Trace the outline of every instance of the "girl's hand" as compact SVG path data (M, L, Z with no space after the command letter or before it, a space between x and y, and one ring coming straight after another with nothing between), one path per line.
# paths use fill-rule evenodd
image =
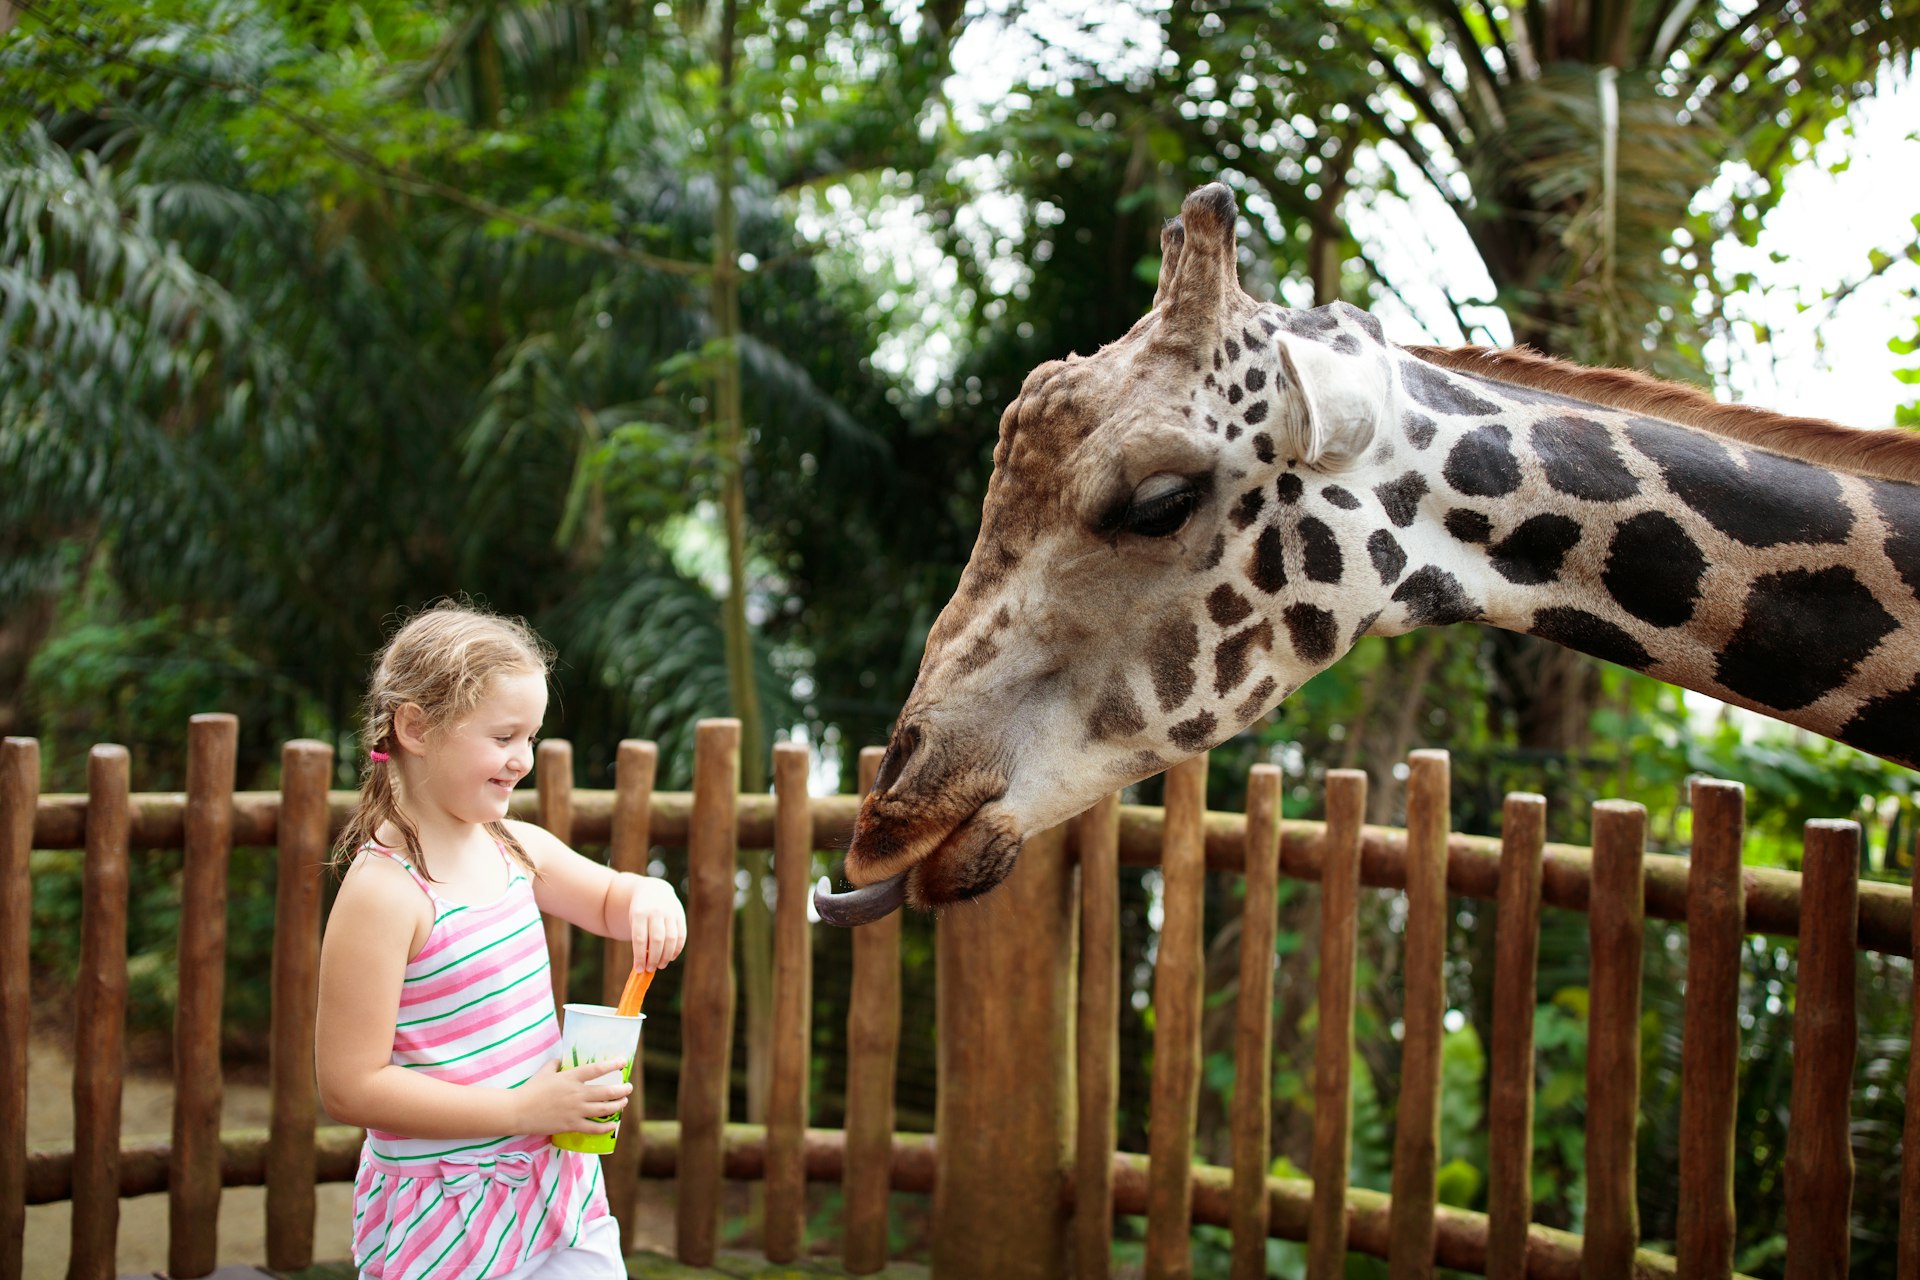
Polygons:
M684 909L670 886L665 880L650 877L636 877L636 883L629 907L629 934L632 944L634 968L649 971L658 970L680 954L686 942L687 928Z
M600 1118L622 1112L628 1104L632 1090L631 1083L619 1080L604 1084L588 1083L597 1077L623 1070L625 1063L617 1060L591 1063L559 1071L559 1059L550 1060L516 1091L518 1106L514 1134L542 1136L560 1133L605 1134L615 1132L614 1124L600 1122Z

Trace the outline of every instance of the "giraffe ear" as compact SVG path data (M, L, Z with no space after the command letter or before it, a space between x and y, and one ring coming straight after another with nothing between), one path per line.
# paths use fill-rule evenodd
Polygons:
M1297 456L1307 465L1337 470L1358 460L1372 442L1386 411L1391 381L1384 348L1362 343L1355 354L1345 354L1319 341L1297 337L1283 330L1275 334L1287 379L1297 388L1303 412L1297 416L1292 443Z

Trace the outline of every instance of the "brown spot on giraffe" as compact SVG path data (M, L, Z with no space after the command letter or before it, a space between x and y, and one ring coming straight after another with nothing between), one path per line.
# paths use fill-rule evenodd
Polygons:
M1088 736L1095 741L1101 741L1128 738L1146 728L1147 721L1123 674L1117 671L1110 674L1104 684L1087 724Z
M1196 681L1195 666L1199 652L1198 625L1190 619L1174 618L1163 623L1150 637L1146 654L1147 667L1162 711L1180 707L1192 692Z
M1272 648L1273 634L1272 623L1264 620L1222 640L1216 648L1214 658L1215 673L1214 688L1215 695L1223 695L1240 686L1247 676L1255 651L1263 651Z
M1359 636L1469 620L1540 634L1915 764L1920 757L1920 540L1899 521L1920 509L1920 440L1716 405L1698 393L1618 371L1591 371L1518 353L1390 347L1371 318L1342 304L1296 312L1254 299L1239 288L1233 195L1217 183L1192 194L1166 232L1154 308L1107 348L1036 369L1003 417L977 543L954 597L934 625L880 785L863 803L846 869L855 884L897 881L907 902L926 907L987 891L1012 865L1022 839L1081 810L1099 794L1225 739L1333 661ZM1372 571L1345 571L1364 546ZM1204 630L1212 668L1198 672Z

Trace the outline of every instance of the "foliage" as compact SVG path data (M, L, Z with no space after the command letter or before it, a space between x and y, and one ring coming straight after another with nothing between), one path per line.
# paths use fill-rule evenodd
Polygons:
M1467 10L1447 0L1169 7L1153 16L1153 56L1118 66L1058 46L975 127L950 91L952 49L972 21L992 40L1022 32L1029 11L780 0L741 13L735 180L743 335L725 343L708 306L717 204L713 6L570 2L312 5L246 0L31 4L0 39L0 591L0 642L32 657L0 672L0 719L46 740L50 786L78 787L87 743L126 741L142 789L179 785L185 716L214 707L242 714L242 779L270 780L279 741L298 732L348 743L362 667L399 611L460 591L530 617L564 655L549 732L573 739L581 782L604 785L622 736L658 739L668 787L689 776L691 723L729 708L720 603L734 589L718 546L724 474L709 386L734 357L745 378L746 599L769 720L847 748L883 739L972 542L999 414L1034 364L1111 340L1150 303L1161 223L1191 186L1218 177L1241 195L1249 287L1296 304L1342 296L1404 310L1439 337L1510 332L1561 353L1701 377L1725 292L1708 255L1718 238L1751 239L1791 165L1889 67L1910 66L1916 18L1892 4L1596 5ZM1703 772L1749 786L1748 861L1792 868L1806 817L1861 819L1869 874L1909 876L1917 827L1911 775L1845 749L1732 716L1702 718L1675 690L1612 668L1543 710L1553 671L1503 639L1464 628L1368 642L1215 757L1213 805L1235 808L1247 764L1280 763L1288 816L1314 816L1326 767L1368 766L1377 822L1400 816L1395 764L1416 744L1452 748L1456 828L1494 833L1506 790L1547 793L1553 839L1584 841L1591 801L1610 794L1646 804L1653 848L1679 853L1691 838L1686 783ZM1578 1230L1583 1208L1585 920L1549 910L1542 924L1534 1176L1539 1218ZM1742 994L1742 1265L1774 1270L1792 947L1760 943ZM1906 962L1862 957L1856 1272L1883 1272L1906 1067ZM1450 1200L1481 1203L1491 912L1454 904L1443 1150ZM1402 1004L1392 900L1369 893L1362 906L1353 1182L1387 1188ZM1649 929L1642 1221L1669 1237L1677 1126L1679 935ZM1122 874L1121 1142L1143 1148L1157 875ZM169 1025L178 858L135 859L135 1015L157 1032ZM1434 296L1367 214L1405 206L1457 221L1488 273L1484 297ZM1313 995L1295 979L1276 986L1276 1159L1300 1166ZM257 1020L271 868L236 852L228 1004L236 1025ZM925 1113L931 1086L931 926L908 925L901 1106ZM35 855L35 965L70 980L78 905L72 854ZM829 983L815 986L819 1119L830 1120L844 1009ZM1281 894L1283 977L1316 951L1315 895L1288 883ZM939 251L939 292L887 258L900 223ZM1206 918L1229 927L1241 904L1214 882ZM1231 1060L1213 1053L1206 1081L1218 1104L1232 1085ZM845 963L845 937L820 942L822 972ZM949 364L916 349L928 334L953 341ZM1544 743L1556 710L1572 731Z
M1910 356L1920 352L1920 318L1916 316L1913 337L1889 337L1889 347L1897 355ZM1909 429L1920 429L1920 398L1896 409L1896 426ZM1920 364L1910 368L1896 371L1896 376L1906 385L1920 384ZM1915 214L1915 227L1920 230L1920 214Z
M76 544L117 582L127 612L219 627L236 655L312 694L337 737L345 734L360 670L395 608L461 590L530 617L582 664L562 673L562 732L601 743L659 726L667 712L726 710L711 631L650 627L644 648L612 643L600 618L727 588L674 569L674 546L718 494L702 373L717 356L696 294L714 186L695 169L706 83L697 30L653 14L634 32L611 5L465 6L434 17L405 4L310 12L255 5L102 6L59 16L30 6L5 48L14 120L0 220L4 249L0 455L21 482L0 498L0 590L11 608L60 590L57 560ZM817 573L837 584L845 517L822 520L821 485L886 488L890 449L872 425L896 415L861 356L872 345L858 287L824 289L777 196L795 158L777 147L742 170L740 249L764 267L748 276L742 354L757 457L747 482L760 527L762 624L786 658L763 664L762 687L791 684L812 622L787 585ZM793 16L767 11L748 32L755 111L742 139L776 143L783 120L858 139L879 115L876 87L834 59L816 59L809 98L794 81ZM891 28L854 4L846 25L883 45ZM772 690L784 724L799 718L785 687ZM835 86L858 82L845 107L827 111ZM621 718L601 714L603 691L615 692ZM647 691L618 671L639 659ZM685 777L687 757L669 754L669 778Z

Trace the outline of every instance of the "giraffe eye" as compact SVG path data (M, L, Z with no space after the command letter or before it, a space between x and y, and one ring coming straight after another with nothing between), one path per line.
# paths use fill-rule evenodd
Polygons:
M1129 504L1120 523L1121 531L1151 538L1165 538L1179 532L1186 524L1196 508L1201 496L1198 487L1183 481L1177 488L1143 499L1137 494Z

